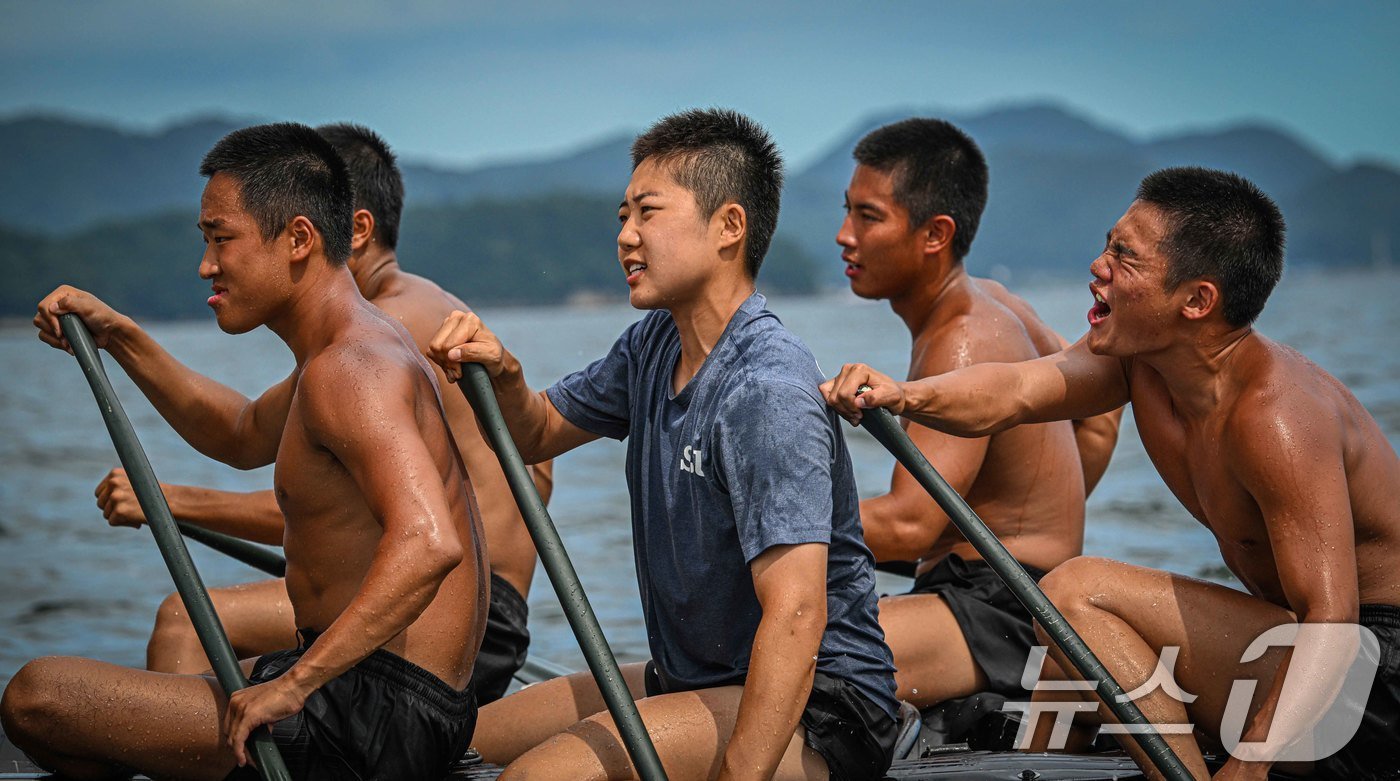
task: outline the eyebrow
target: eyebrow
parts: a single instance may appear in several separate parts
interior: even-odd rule
[[[1106,245],[1114,249],[1117,253],[1130,258],[1138,258],[1138,253],[1130,247],[1120,240],[1115,240],[1111,230],[1106,233]]]
[[[649,196],[659,196],[663,194],[657,191],[656,191],[643,191],[645,192],[637,193],[630,198],[625,198],[618,208],[625,208],[627,205],[629,200],[633,202],[637,202]]]
[[[211,218],[197,221],[196,226],[202,229],[217,229],[221,227],[225,224],[225,220],[221,218]]]

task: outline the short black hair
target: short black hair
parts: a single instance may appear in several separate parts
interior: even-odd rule
[[[1167,290],[1173,290],[1188,279],[1207,278],[1220,285],[1225,321],[1238,328],[1254,323],[1283,272],[1286,223],[1275,202],[1248,180],[1234,173],[1197,167],[1179,167],[1160,170],[1147,176],[1138,187],[1137,200],[1158,207],[1166,220],[1166,237],[1161,248],[1168,258]]]
[[[975,142],[965,133],[947,121],[929,118],[911,118],[875,129],[861,139],[852,152],[856,163],[893,175],[894,200],[908,212],[911,229],[917,228],[936,215],[946,215],[953,219],[955,228],[951,249],[956,260],[962,260],[971,249],[988,196],[989,173],[985,157]]]
[[[326,140],[312,128],[298,123],[276,123],[249,127],[229,133],[206,154],[199,169],[202,176],[209,177],[225,172],[239,183],[242,205],[258,223],[265,241],[278,236],[297,215],[306,216],[322,235],[328,259],[334,264],[343,264],[349,259],[352,231],[353,197],[349,175],[345,164]]]
[[[783,163],[777,147],[763,128],[748,117],[728,109],[693,109],[665,117],[654,124],[634,141],[631,150],[633,171],[645,160],[671,164],[676,181],[693,193],[703,217],[708,220],[724,203],[735,202],[744,208],[747,220],[745,268],[751,278],[756,278],[777,226],[783,180]]]
[[[375,234],[379,241],[389,249],[396,249],[404,197],[404,184],[395,155],[383,138],[369,128],[353,123],[336,123],[319,126],[317,130],[334,148],[348,167],[354,192],[355,208],[368,210],[375,218]]]

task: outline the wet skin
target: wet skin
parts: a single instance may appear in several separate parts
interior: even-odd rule
[[[1261,679],[1243,738],[1262,741],[1273,719],[1287,664],[1316,663],[1310,652],[1272,653],[1242,668],[1243,649],[1266,628],[1286,623],[1354,623],[1359,604],[1400,604],[1400,512],[1392,498],[1400,481],[1400,460],[1375,421],[1342,384],[1294,350],[1223,319],[1219,289],[1209,280],[1190,280],[1170,292],[1164,289],[1168,259],[1160,253],[1166,222],[1157,207],[1135,202],[1109,233],[1106,249],[1091,265],[1093,301],[1089,335],[1061,353],[1027,363],[978,366],[904,385],[857,364],[825,386],[830,401],[851,416],[867,406],[884,406],[922,424],[968,437],[1026,422],[1082,416],[1130,401],[1143,444],[1163,479],[1185,508],[1214,535],[1226,564],[1250,593],[1167,573],[1098,559],[1074,559],[1052,572],[1041,585],[1126,690],[1145,682],[1165,645],[1182,649],[1175,680],[1201,698],[1187,706],[1159,692],[1136,702],[1154,724],[1194,723],[1207,744],[1217,742],[1226,695],[1236,676]],[[1199,746],[1190,735],[1171,735],[1167,740],[1198,777],[1207,777]],[[1269,763],[1230,759],[1217,778],[1263,778]],[[863,382],[875,388],[858,402],[853,392]],[[1045,746],[1049,725],[1043,719],[1036,745]],[[1309,695],[1327,698],[1321,684]],[[1143,763],[1136,744],[1124,744]]]
[[[480,434],[475,415],[462,395],[453,389],[442,395],[443,408],[475,490],[490,555],[491,572],[508,581],[521,595],[528,595],[537,555],[495,454]],[[379,244],[375,237],[373,216],[365,209],[357,211],[350,266],[358,287],[371,303],[404,325],[419,350],[424,352],[442,320],[454,310],[467,310],[467,305],[427,279],[401,271],[395,253]],[[282,578],[253,584],[211,590],[211,597],[239,656],[253,656],[296,645],[295,628]],[[189,486],[164,485],[174,516],[232,535],[280,545],[284,530],[281,510],[272,491],[243,494]],[[147,654],[147,669],[165,672],[198,673],[210,668],[181,599],[172,594],[160,605]],[[145,520],[124,472],[115,469],[97,488],[98,502],[110,524],[139,527]],[[552,482],[552,464],[548,462],[531,467],[546,499]],[[445,376],[436,364],[431,364],[441,387],[447,387]]]
[[[487,590],[485,561],[471,489],[443,414],[432,372],[402,327],[362,299],[347,269],[329,263],[319,233],[306,217],[297,217],[275,238],[266,240],[242,204],[239,184],[223,173],[212,176],[203,196],[200,223],[208,245],[199,270],[216,292],[209,300],[221,328],[235,334],[266,324],[290,346],[298,368],[255,402],[182,366],[131,321],[84,292],[62,287],[41,302],[35,321],[44,342],[65,349],[56,321],[61,312],[77,312],[177,432],[204,454],[241,467],[275,463],[275,488],[286,522],[287,588],[297,625],[325,632],[294,667],[273,681],[239,691],[228,703],[203,676],[171,676],[80,659],[52,658],[31,662],[13,678],[0,707],[7,736],[43,765],[74,777],[105,777],[127,767],[158,777],[220,778],[248,758],[243,739],[253,727],[297,712],[311,692],[380,647],[422,667],[458,689],[466,684],[483,630]]]
[[[909,374],[911,381],[978,363],[1027,360],[1057,351],[1062,341],[1026,304],[995,283],[970,277],[952,254],[951,242],[957,228],[951,218],[939,215],[920,226],[910,226],[908,211],[895,199],[893,175],[858,164],[846,194],[847,215],[836,238],[853,292],[863,297],[887,299],[908,328],[913,341]],[[920,426],[905,427],[919,448],[1021,562],[1047,570],[1080,553],[1083,539],[1085,483],[1074,431],[1068,421],[1014,427],[991,436],[967,440]],[[984,689],[988,684],[944,599],[931,593],[887,597],[881,600],[881,623],[896,659],[898,696],[922,707]],[[896,465],[888,493],[861,501],[861,518],[867,543],[878,560],[917,560],[919,573],[929,571],[950,553],[972,561],[982,558],[903,467]]]

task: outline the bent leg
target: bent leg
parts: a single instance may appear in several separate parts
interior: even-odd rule
[[[480,709],[472,744],[486,761],[503,765],[508,764],[527,751],[589,716],[607,711],[606,703],[591,673],[583,672],[534,684]],[[633,698],[639,700],[645,697],[645,662],[620,665],[623,677]]]
[[[1289,611],[1240,591],[1183,576],[1102,559],[1081,557],[1062,564],[1042,581],[1042,588],[1127,693],[1132,693],[1154,675],[1163,648],[1177,647],[1177,661],[1171,677],[1185,692],[1197,698],[1186,704],[1160,686],[1132,699],[1151,723],[1158,725],[1191,725],[1214,741],[1218,740],[1225,707],[1235,680],[1258,679],[1250,712],[1256,711],[1285,656],[1285,649],[1275,648],[1249,664],[1239,663],[1247,646],[1267,630],[1296,620]],[[1198,744],[1189,732],[1163,735],[1174,751],[1199,779],[1209,777]],[[1120,741],[1151,777],[1156,777],[1134,741],[1121,735]],[[1078,678],[1064,656],[1047,640],[1052,657],[1062,670]],[[1099,705],[1097,719],[1113,721],[1107,709]]]
[[[944,599],[936,594],[911,594],[882,598],[879,603],[879,620],[894,658],[897,697],[922,708],[950,699],[969,695],[987,689],[988,679],[974,658],[957,620]]]
[[[716,776],[733,730],[743,690],[740,686],[729,686],[648,697],[637,704],[668,777],[674,781],[702,781]],[[571,726],[515,760],[501,775],[502,781],[522,780],[597,781],[629,779],[637,777],[615,724],[606,713],[599,713]],[[828,778],[827,764],[817,752],[804,744],[804,729],[798,726],[773,777],[785,781]]]
[[[209,595],[238,658],[248,658],[297,645],[294,615],[284,580],[280,578],[209,590]],[[203,673],[211,668],[181,598],[177,593],[167,596],[160,606],[147,651],[147,669],[158,672],[190,674]]]
[[[220,736],[226,701],[214,679],[201,676],[178,676],[131,669],[87,659],[51,657],[33,661],[21,668],[6,688],[0,710],[6,735],[36,763],[49,770],[77,779],[109,778],[136,771],[157,778],[222,779],[236,767],[234,757]]]

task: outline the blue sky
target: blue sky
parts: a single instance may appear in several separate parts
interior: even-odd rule
[[[964,113],[1025,100],[1057,100],[1102,123],[1143,137],[1262,118],[1291,129],[1338,162],[1370,157],[1400,163],[1400,2],[1008,2],[837,2],[608,5],[570,2],[247,2],[0,0],[0,117],[37,109],[112,120],[141,130],[207,112],[318,122],[349,119],[374,126],[408,159],[468,164],[567,150],[611,134],[635,131],[661,115],[695,105],[728,105],[750,113],[769,127],[795,164],[801,165],[864,115],[907,106]]]

